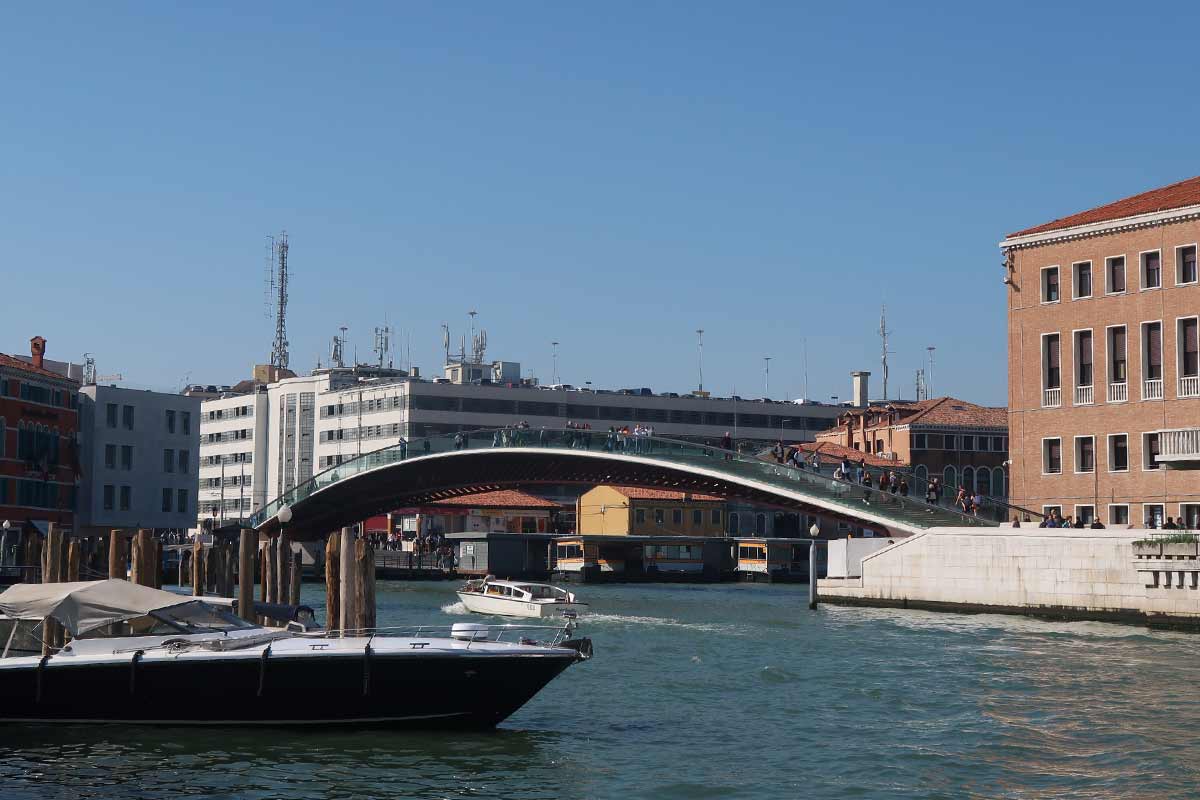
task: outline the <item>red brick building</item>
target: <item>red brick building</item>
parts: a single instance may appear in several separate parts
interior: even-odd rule
[[[889,466],[910,470],[920,479],[939,477],[947,487],[965,486],[969,489],[1003,501],[1007,497],[1008,417],[1006,409],[976,405],[950,396],[913,402],[891,401],[850,409],[841,415],[836,426],[817,435],[814,443],[799,446],[807,452],[817,451],[827,457],[856,459],[862,455],[869,469]],[[920,495],[924,489],[914,489]]]
[[[1010,234],[1002,241],[1008,309],[1009,396],[1013,503],[1040,509],[1059,508],[1065,515],[1099,516],[1104,523],[1123,525],[1183,517],[1190,528],[1200,527],[1200,483],[1193,469],[1200,465],[1200,373],[1197,342],[1200,289],[1197,279],[1197,248],[1200,241],[1200,178],[1193,178]]]
[[[23,526],[33,526],[43,530],[49,521],[72,528],[77,474],[78,382],[44,368],[45,339],[36,336],[31,342],[32,363],[0,353],[0,522],[8,519],[14,531]]]

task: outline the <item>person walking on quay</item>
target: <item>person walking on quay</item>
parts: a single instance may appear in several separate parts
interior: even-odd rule
[[[975,516],[979,516],[980,512],[983,508],[985,499],[978,487],[972,498],[972,509]]]
[[[610,425],[605,442],[604,449],[608,452],[613,452],[616,448],[617,440],[617,436],[615,427]]]
[[[459,450],[463,449],[464,445],[464,437],[461,431],[455,434],[454,440],[454,444],[455,450]]]
[[[955,499],[955,505],[965,513],[969,513],[970,510],[968,506],[969,501],[965,487],[959,486]]]
[[[870,472],[864,470],[862,479],[861,483],[868,488],[871,488],[873,485],[873,477]]]
[[[721,448],[726,451],[732,451],[734,446],[732,438],[729,432],[727,430],[721,440]],[[731,452],[727,452],[723,455],[725,460],[732,460],[733,457]]]
[[[926,502],[931,505],[938,505],[940,498],[938,479],[935,477],[927,483],[925,495]]]
[[[821,471],[821,463],[819,458],[816,452],[813,452],[809,461],[812,471],[819,474]]]
[[[502,446],[502,429],[495,429],[493,436],[492,446],[493,448]]]
[[[882,471],[879,482],[879,490],[882,492],[887,492],[890,488],[890,480],[887,471]]]
[[[408,441],[404,436],[401,436],[398,444],[399,446],[400,458],[402,461],[407,459]]]
[[[865,459],[860,458],[855,471],[857,481],[862,484],[866,474]]]
[[[910,488],[908,483],[905,477],[901,475],[899,482],[899,493],[901,497],[908,497]]]
[[[776,463],[780,464],[784,464],[784,450],[782,441],[780,440],[776,442],[771,451]]]
[[[894,470],[890,472],[889,484],[891,493],[896,494],[899,490],[900,480],[895,471]]]

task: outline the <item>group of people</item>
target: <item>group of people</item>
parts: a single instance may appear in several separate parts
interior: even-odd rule
[[[1076,516],[1073,521],[1071,516],[1061,516],[1056,508],[1051,510],[1050,514],[1045,517],[1037,527],[1042,528],[1072,528],[1081,529],[1085,528],[1098,529],[1105,529],[1104,524],[1097,518],[1093,518],[1090,524],[1086,523],[1081,516]],[[1014,517],[1011,527],[1020,527],[1021,523]],[[1032,524],[1030,519],[1028,515],[1024,519],[1025,523]]]

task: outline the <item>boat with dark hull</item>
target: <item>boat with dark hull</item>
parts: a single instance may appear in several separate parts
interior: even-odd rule
[[[490,728],[508,717],[569,666],[592,655],[589,639],[571,639],[572,624],[546,627],[460,623],[449,628],[390,629],[335,637],[294,624],[285,629],[256,626],[204,601],[114,580],[93,582],[15,586],[0,595],[0,629],[5,645],[0,664],[0,720],[34,722],[110,722],[151,724],[256,725],[325,725]],[[43,657],[40,636],[43,616],[58,620],[73,638],[59,650]]]

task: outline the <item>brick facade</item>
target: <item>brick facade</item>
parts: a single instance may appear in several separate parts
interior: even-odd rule
[[[1168,186],[1184,205],[1175,212],[1127,213],[1155,207],[1154,192],[1010,236],[1002,242],[1008,266],[1008,353],[1012,503],[1037,509],[1056,505],[1068,516],[1097,507],[1101,521],[1138,524],[1154,515],[1200,519],[1200,505],[1193,509],[1180,504],[1200,503],[1200,475],[1193,471],[1168,469],[1153,457],[1158,430],[1200,427],[1200,398],[1195,381],[1182,381],[1193,358],[1185,355],[1186,322],[1200,314],[1200,288],[1186,262],[1193,262],[1200,237],[1200,181]],[[1118,258],[1124,258],[1124,287],[1108,271]],[[1158,369],[1154,369],[1155,332],[1148,324],[1161,323]],[[1054,340],[1046,335],[1057,335],[1059,380],[1052,375]],[[1046,463],[1055,439],[1060,442],[1060,464]],[[1155,253],[1160,272],[1157,288],[1144,272],[1155,264]],[[1057,298],[1052,292],[1049,268],[1057,268]],[[1121,327],[1124,331],[1124,371],[1121,366]],[[1180,188],[1194,182],[1194,191],[1180,195]]]

